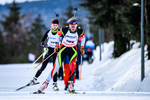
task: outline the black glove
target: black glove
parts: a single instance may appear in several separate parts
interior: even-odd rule
[[[41,42],[41,45],[44,49],[45,45],[44,47],[44,42]]]

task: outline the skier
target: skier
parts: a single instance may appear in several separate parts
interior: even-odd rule
[[[60,37],[57,33],[58,33],[59,29],[58,30],[59,23],[58,19],[53,19],[51,25],[50,30],[47,31],[44,35],[41,40],[41,44],[44,49],[44,50],[46,53],[44,57],[44,59],[48,57],[48,56],[54,52],[55,45],[59,43]],[[43,61],[41,68],[38,70],[33,78],[29,83],[29,84],[33,84],[36,83],[37,79],[41,74],[46,67],[50,59],[49,57],[44,63]],[[53,89],[54,91],[58,91],[59,89],[57,85],[57,73],[55,73],[53,77]],[[53,61],[53,66],[57,55],[57,53],[55,53],[52,55]],[[48,39],[47,46],[47,48],[45,48],[44,42],[47,38]]]
[[[74,77],[75,65],[74,61],[76,61],[77,53],[77,49],[76,44],[77,46],[78,38],[80,37],[82,38],[80,51],[82,56],[84,53],[85,36],[84,31],[79,27],[77,27],[78,23],[77,24],[77,19],[74,17],[70,18],[67,22],[69,23],[69,27],[62,27],[58,33],[59,36],[64,36],[64,37],[60,46],[60,51],[59,48],[59,44],[58,43],[55,47],[55,51],[57,51],[59,50],[59,53],[58,52],[57,57],[54,65],[52,70],[46,80],[41,86],[36,93],[35,91],[34,94],[43,93],[42,91],[44,91],[47,87],[49,83],[53,76],[59,68],[61,66],[62,62],[66,57],[67,56],[69,56],[70,73],[69,76],[69,89],[68,91],[72,93],[75,93],[73,81]]]

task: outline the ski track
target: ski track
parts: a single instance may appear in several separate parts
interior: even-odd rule
[[[0,100],[34,100],[32,99],[41,100],[41,99],[48,100],[50,99],[59,100],[57,99],[62,100],[66,100],[71,98],[71,100],[79,100],[83,99],[90,100],[119,100],[119,99],[124,100],[149,100],[150,96],[150,93],[148,92],[112,92],[96,91],[84,91],[87,93],[83,94],[65,94],[65,92],[63,91],[50,91],[52,92],[47,92],[44,94],[30,94],[30,92],[0,92]],[[80,92],[84,92],[82,91],[77,91]]]

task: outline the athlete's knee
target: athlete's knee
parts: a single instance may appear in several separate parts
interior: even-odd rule
[[[38,70],[42,72],[46,67],[47,66],[43,66]]]

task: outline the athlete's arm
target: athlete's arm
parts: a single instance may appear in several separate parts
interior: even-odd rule
[[[47,39],[48,35],[48,32],[51,30],[48,30],[44,35],[41,40],[41,42],[43,42]]]

